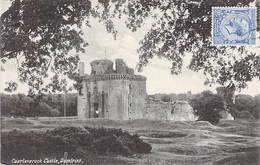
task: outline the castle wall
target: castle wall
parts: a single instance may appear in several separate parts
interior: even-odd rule
[[[183,121],[193,121],[197,119],[196,115],[195,117],[192,111],[192,107],[185,101],[166,102],[162,102],[158,100],[152,100],[150,99],[148,104],[147,105],[146,113],[145,117],[148,118],[153,119],[164,120]]]
[[[129,119],[133,119],[140,118],[140,116],[143,117],[145,112],[146,106],[146,99],[147,95],[146,90],[146,82],[144,81],[130,81],[128,86],[129,86],[129,106]]]
[[[95,110],[98,110],[99,114],[98,118],[121,119],[130,119],[141,118],[145,109],[146,88],[145,81],[118,80],[109,80],[105,81],[89,81],[85,83],[86,87],[84,93],[86,93],[88,99],[80,99],[81,102],[79,106],[81,106],[80,111],[86,111],[85,113],[81,112],[78,116],[83,116],[83,118],[94,118]],[[98,108],[94,106],[98,104]]]
[[[193,108],[189,105],[187,101],[176,101],[175,103],[174,101],[172,112],[171,110],[171,115],[170,120],[179,121],[192,121],[198,119],[194,116],[193,112]]]
[[[128,85],[127,87],[128,82],[125,80],[110,80],[108,84],[108,101],[108,113],[109,111],[107,118],[112,119],[128,119],[128,111],[127,113],[128,102],[127,97],[128,99]]]
[[[81,92],[81,96],[80,94],[78,94],[77,101],[77,115],[79,119],[84,119],[86,115],[85,112],[86,114],[87,104],[87,93],[85,92],[86,90],[86,82],[83,82],[82,87],[83,87]]]
[[[171,113],[172,107],[173,109],[173,105],[172,103],[158,102],[160,101],[156,102],[152,102],[150,101],[147,106],[146,108],[146,112],[145,117],[150,119],[165,120],[170,120]]]

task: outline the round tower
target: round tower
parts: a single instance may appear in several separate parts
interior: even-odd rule
[[[218,87],[216,88],[217,92],[218,96],[219,96],[224,99],[225,103],[226,107],[227,106],[231,105],[235,103],[235,89],[231,89],[227,87]]]

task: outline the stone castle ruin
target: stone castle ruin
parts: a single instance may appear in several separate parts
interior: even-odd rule
[[[91,74],[84,74],[84,63],[79,63],[79,71],[82,81],[83,88],[81,92],[78,96],[78,100],[77,111],[79,119],[97,118],[118,119],[125,120],[141,118],[146,118],[162,120],[172,120],[176,121],[195,120],[198,118],[193,114],[193,108],[188,104],[188,100],[192,97],[191,92],[187,94],[170,94],[169,97],[165,97],[166,94],[158,94],[154,95],[154,98],[148,96],[146,92],[146,77],[139,75],[135,75],[134,70],[128,67],[122,59],[115,59],[115,69],[112,61],[108,60],[97,60],[90,63],[91,67]],[[224,120],[232,120],[233,118],[228,111],[228,105],[233,104],[235,101],[234,91],[224,87],[217,87],[217,94],[225,100],[225,109],[219,113]],[[169,102],[162,101],[165,99],[169,101]]]
[[[146,118],[166,120],[195,120],[191,106],[185,101],[178,101],[166,103],[158,100],[153,100],[147,96],[146,89],[146,77],[139,75],[135,75],[133,69],[128,67],[122,59],[116,59],[115,64],[115,69],[113,69],[113,62],[109,60],[97,60],[90,63],[91,67],[91,74],[89,75],[84,73],[84,63],[80,63],[79,67],[79,71],[82,81],[83,86],[82,91],[82,95],[78,95],[78,106],[77,110],[79,119],[97,118],[118,119],[128,120],[129,119]]]
[[[224,105],[225,103],[225,108],[226,108],[230,105],[235,104],[235,91],[236,90],[225,87],[218,87],[216,88],[217,92],[218,96],[219,96],[225,100]]]
[[[183,121],[193,121],[197,119],[197,117],[193,114],[193,110],[191,106],[189,105],[187,101],[181,101],[167,102],[163,102],[157,99],[155,99],[149,98],[148,101],[146,112],[146,117],[152,119],[164,120]]]
[[[143,118],[146,106],[146,77],[139,75],[135,75],[133,69],[128,67],[127,66],[122,59],[116,59],[115,64],[115,71],[113,68],[113,62],[109,60],[97,60],[90,63],[91,67],[91,75],[84,74],[84,63],[80,63],[79,70],[80,75],[82,79],[83,86],[82,93],[84,95],[78,95],[78,107],[77,105],[78,117],[79,119],[96,118],[121,119],[126,120],[130,119]]]
[[[235,91],[236,90],[225,87],[218,87],[216,88],[217,92],[217,95],[221,97],[224,101],[224,107],[225,109],[221,111],[220,110],[220,114],[222,118],[222,120],[234,120],[234,117],[227,111],[229,111],[229,107],[234,104],[235,104]]]

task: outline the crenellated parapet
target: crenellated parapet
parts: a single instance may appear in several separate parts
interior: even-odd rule
[[[113,69],[113,65],[114,65],[112,61],[106,59],[104,60],[97,60],[93,61],[90,63],[91,67],[91,75],[96,75],[113,74],[125,74],[134,75],[134,69],[131,68],[127,66],[123,59],[116,59],[115,62],[115,70]],[[80,63],[80,66],[85,64]]]
[[[102,75],[86,75],[82,77],[83,80],[88,81],[100,81],[117,80],[125,80],[142,81],[146,81],[146,77],[140,75],[136,75],[120,74],[106,74]]]
[[[82,80],[89,81],[98,81],[117,80],[127,80],[140,81],[144,81],[147,79],[143,76],[134,74],[134,69],[128,67],[122,59],[116,59],[115,64],[115,71],[113,68],[113,62],[105,59],[106,60],[97,60],[93,61],[90,63],[91,67],[91,73],[90,75],[86,74],[84,74],[84,63],[81,62],[79,65],[79,72],[82,79]]]

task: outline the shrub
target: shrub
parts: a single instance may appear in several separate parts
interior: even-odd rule
[[[105,154],[109,153],[125,155],[131,155],[132,152],[131,151],[123,142],[123,141],[118,138],[118,137],[114,135],[109,135],[111,136],[106,136],[99,139],[93,141],[93,146],[95,150],[98,154]]]
[[[151,145],[145,142],[141,141],[142,142],[136,143],[136,147],[135,151],[138,153],[149,153],[152,149]]]
[[[13,158],[18,159],[26,159],[33,160],[43,158],[54,158],[58,159],[62,158],[65,152],[67,152],[70,158],[82,158],[89,159],[88,155],[102,155],[106,154],[121,155],[130,155],[134,153],[149,153],[152,149],[151,145],[143,141],[137,134],[131,135],[127,132],[120,129],[91,128],[89,127],[82,128],[74,127],[59,127],[52,130],[48,130],[45,132],[37,132],[33,131],[27,132],[23,132],[15,130],[8,132],[2,133],[2,150],[1,155],[2,159],[2,163],[10,164],[10,162]]]
[[[2,133],[2,141],[1,139],[2,150],[1,154],[2,162],[3,163],[9,164],[12,158],[20,159],[24,159],[22,158],[29,159],[37,159],[41,157],[46,155],[45,145],[44,134],[42,133],[36,133],[32,131],[28,132],[23,132],[15,130],[11,131]]]
[[[111,140],[111,143],[115,143],[119,148],[116,149],[118,150],[122,150],[123,154],[122,152],[123,155],[127,155],[129,154],[125,147],[126,147],[133,153],[148,153],[150,152],[152,148],[151,145],[145,142],[143,142],[142,138],[141,140],[138,134],[130,135],[129,132],[124,131],[121,129],[117,129],[109,128],[111,129],[102,128],[96,129],[88,127],[85,127],[86,130],[92,135],[92,139],[99,139],[105,137],[107,138],[105,139],[101,140],[103,141],[94,142],[102,146],[107,146],[111,154],[112,153],[118,154],[113,145],[107,145],[108,139]],[[123,146],[119,146],[122,144],[118,144],[122,142]],[[145,149],[140,150],[143,146]],[[96,148],[96,149],[99,153],[99,149]],[[95,145],[96,147],[98,146],[96,145]]]

